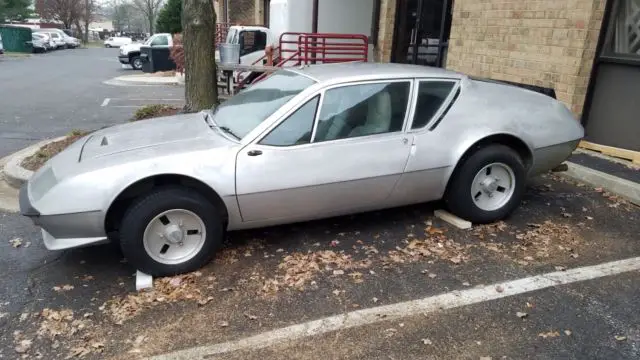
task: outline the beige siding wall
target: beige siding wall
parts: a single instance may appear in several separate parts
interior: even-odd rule
[[[606,0],[455,0],[449,51],[447,58],[447,68],[474,75],[554,88],[559,99],[571,107],[576,115],[581,114]]]

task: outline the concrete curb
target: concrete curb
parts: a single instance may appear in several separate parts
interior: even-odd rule
[[[602,172],[580,165],[566,161],[569,168],[566,172],[558,173],[562,176],[596,187],[600,187],[612,193],[622,197],[640,207],[640,184]]]
[[[108,85],[121,86],[153,86],[164,85],[177,86],[182,85],[179,79],[175,76],[155,76],[141,75],[137,74],[135,75],[127,75],[119,76],[109,80],[102,82]]]
[[[14,188],[19,189],[33,174],[33,172],[22,167],[21,164],[24,159],[34,154],[42,147],[50,143],[62,140],[66,138],[66,136],[58,137],[59,138],[45,140],[28,147],[13,154],[8,157],[2,171],[5,181]]]

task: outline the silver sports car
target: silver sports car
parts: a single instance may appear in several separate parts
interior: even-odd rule
[[[58,250],[111,241],[117,242],[128,259],[138,270],[157,276],[193,271],[209,261],[222,241],[224,231],[268,226],[443,199],[451,212],[474,223],[489,223],[505,217],[520,204],[527,177],[553,169],[571,155],[585,131],[565,105],[546,95],[505,84],[471,79],[465,75],[440,69],[409,65],[362,63],[347,63],[283,69],[243,91],[211,111],[159,118],[102,129],[83,138],[46,163],[20,192],[21,212],[41,227],[46,248]]]

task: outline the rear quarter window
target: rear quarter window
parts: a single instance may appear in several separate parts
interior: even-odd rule
[[[415,112],[411,129],[420,129],[426,126],[443,105],[457,82],[451,81],[423,81],[419,83]]]

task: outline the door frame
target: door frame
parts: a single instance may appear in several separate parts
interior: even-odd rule
[[[398,58],[403,58],[407,55],[402,53],[403,48],[402,43],[406,42],[406,35],[408,27],[413,26],[419,27],[421,22],[421,16],[425,0],[417,0],[417,11],[420,15],[416,16],[416,22],[412,25],[408,20],[408,0],[397,0],[396,5],[394,21],[394,27],[391,54],[391,62],[398,62]],[[450,33],[451,23],[447,16],[448,12],[453,10],[453,0],[443,0],[443,9],[441,15],[441,23],[439,35],[438,50],[436,60],[436,66],[443,68],[447,66],[443,62],[444,59],[442,55],[449,45],[449,36],[446,36],[445,42],[445,32]],[[414,59],[410,63],[415,64],[418,53],[418,43],[416,42],[413,46]]]

